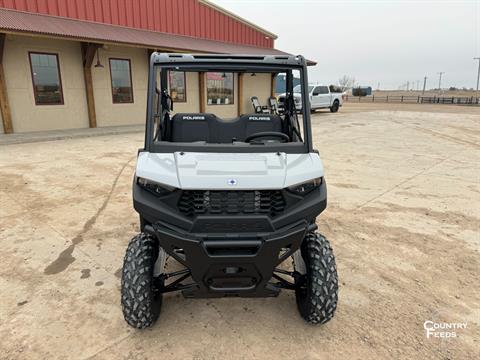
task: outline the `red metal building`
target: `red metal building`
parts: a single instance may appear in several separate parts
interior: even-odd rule
[[[277,36],[207,1],[201,0],[0,0],[0,8],[98,23],[179,35],[243,45],[253,46],[272,49]],[[0,23],[0,28],[9,29],[4,24]],[[19,23],[17,28],[23,29]],[[58,29],[61,36],[62,29]],[[22,25],[27,28],[27,24]],[[38,29],[39,33],[43,29]]]
[[[0,0],[0,104],[3,132],[45,130],[59,128],[105,126],[114,124],[103,110],[110,107],[109,115],[116,114],[119,124],[132,123],[131,118],[143,118],[135,115],[144,111],[144,102],[142,97],[132,95],[143,86],[143,78],[146,73],[146,59],[152,51],[260,54],[285,54],[273,47],[276,35],[206,0]],[[132,92],[130,105],[106,104],[106,83],[115,81],[108,78],[108,72],[92,65],[95,61],[110,64],[113,58],[123,59],[130,72]],[[38,122],[32,122],[31,117],[42,118],[47,107],[38,99],[40,75],[35,72],[31,63],[42,59],[51,62],[58,72],[57,91],[66,102],[49,104],[48,118]],[[76,89],[78,81],[70,82],[69,76],[64,76],[65,70],[75,73],[80,70],[84,79],[84,98],[75,101],[68,96],[70,89]],[[30,79],[25,78],[25,73],[30,74]],[[71,123],[64,121],[68,115]],[[71,119],[74,108],[75,119]],[[35,89],[26,90],[29,85]],[[144,61],[139,60],[143,55]]]
[[[140,29],[162,32],[241,44],[272,48],[275,35],[206,1],[190,0],[40,0],[36,1],[28,0],[0,0],[0,7],[4,8],[41,14],[102,23]]]

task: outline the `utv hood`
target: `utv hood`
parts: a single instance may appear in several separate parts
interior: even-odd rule
[[[176,152],[172,154],[140,152],[137,162],[136,176],[141,177],[159,183],[183,189],[219,190],[280,189],[316,178],[323,177],[324,172],[322,163],[317,153],[303,154],[269,153],[242,154],[228,153],[184,153]]]

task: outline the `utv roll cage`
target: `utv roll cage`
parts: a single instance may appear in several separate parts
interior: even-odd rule
[[[150,59],[150,67],[148,85],[147,113],[144,150],[153,153],[171,153],[177,151],[202,152],[229,152],[244,153],[267,152],[308,153],[313,151],[309,106],[307,68],[307,63],[304,57],[290,55],[280,56],[212,55],[204,54],[198,55],[154,53]],[[256,73],[286,73],[286,94],[285,109],[281,116],[282,127],[290,138],[290,142],[279,142],[247,143],[239,141],[233,141],[229,143],[207,143],[201,144],[193,142],[172,142],[165,138],[167,125],[170,120],[170,113],[173,109],[174,105],[168,90],[168,71],[211,72]],[[303,106],[301,112],[303,123],[303,137],[302,135],[293,95],[293,71],[299,71],[302,87],[301,93]],[[160,70],[160,74],[157,78],[157,70]]]

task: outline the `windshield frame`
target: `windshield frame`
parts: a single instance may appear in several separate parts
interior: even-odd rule
[[[165,61],[168,54],[153,53],[150,60],[149,82],[148,86],[145,140],[145,151],[160,153],[189,152],[240,153],[253,153],[282,152],[296,154],[313,152],[310,122],[310,107],[308,93],[305,92],[306,87],[302,85],[302,98],[304,99],[301,113],[303,120],[303,142],[291,142],[287,143],[275,142],[264,142],[255,144],[241,143],[222,144],[210,143],[189,143],[154,140],[154,109],[156,90],[156,76],[157,70],[212,72],[223,72],[248,73],[252,72],[277,73],[288,71],[298,70],[300,75],[301,83],[308,86],[306,63],[305,59],[301,57],[291,57],[301,61],[267,61],[261,62],[258,56],[247,57],[233,56],[226,59],[220,58],[215,58],[215,55],[202,57],[201,61],[192,59],[193,55],[178,58],[180,54],[175,54],[174,60]],[[160,114],[162,111],[162,104],[160,104]]]

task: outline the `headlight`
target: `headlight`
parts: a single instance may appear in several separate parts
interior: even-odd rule
[[[305,195],[309,193],[313,190],[319,187],[322,183],[323,178],[320,177],[303,183],[294,185],[287,188],[290,191],[296,194],[301,195]]]
[[[137,184],[144,189],[158,196],[163,196],[169,194],[175,190],[176,188],[168,185],[157,183],[153,181],[145,179],[146,178],[137,177]]]

